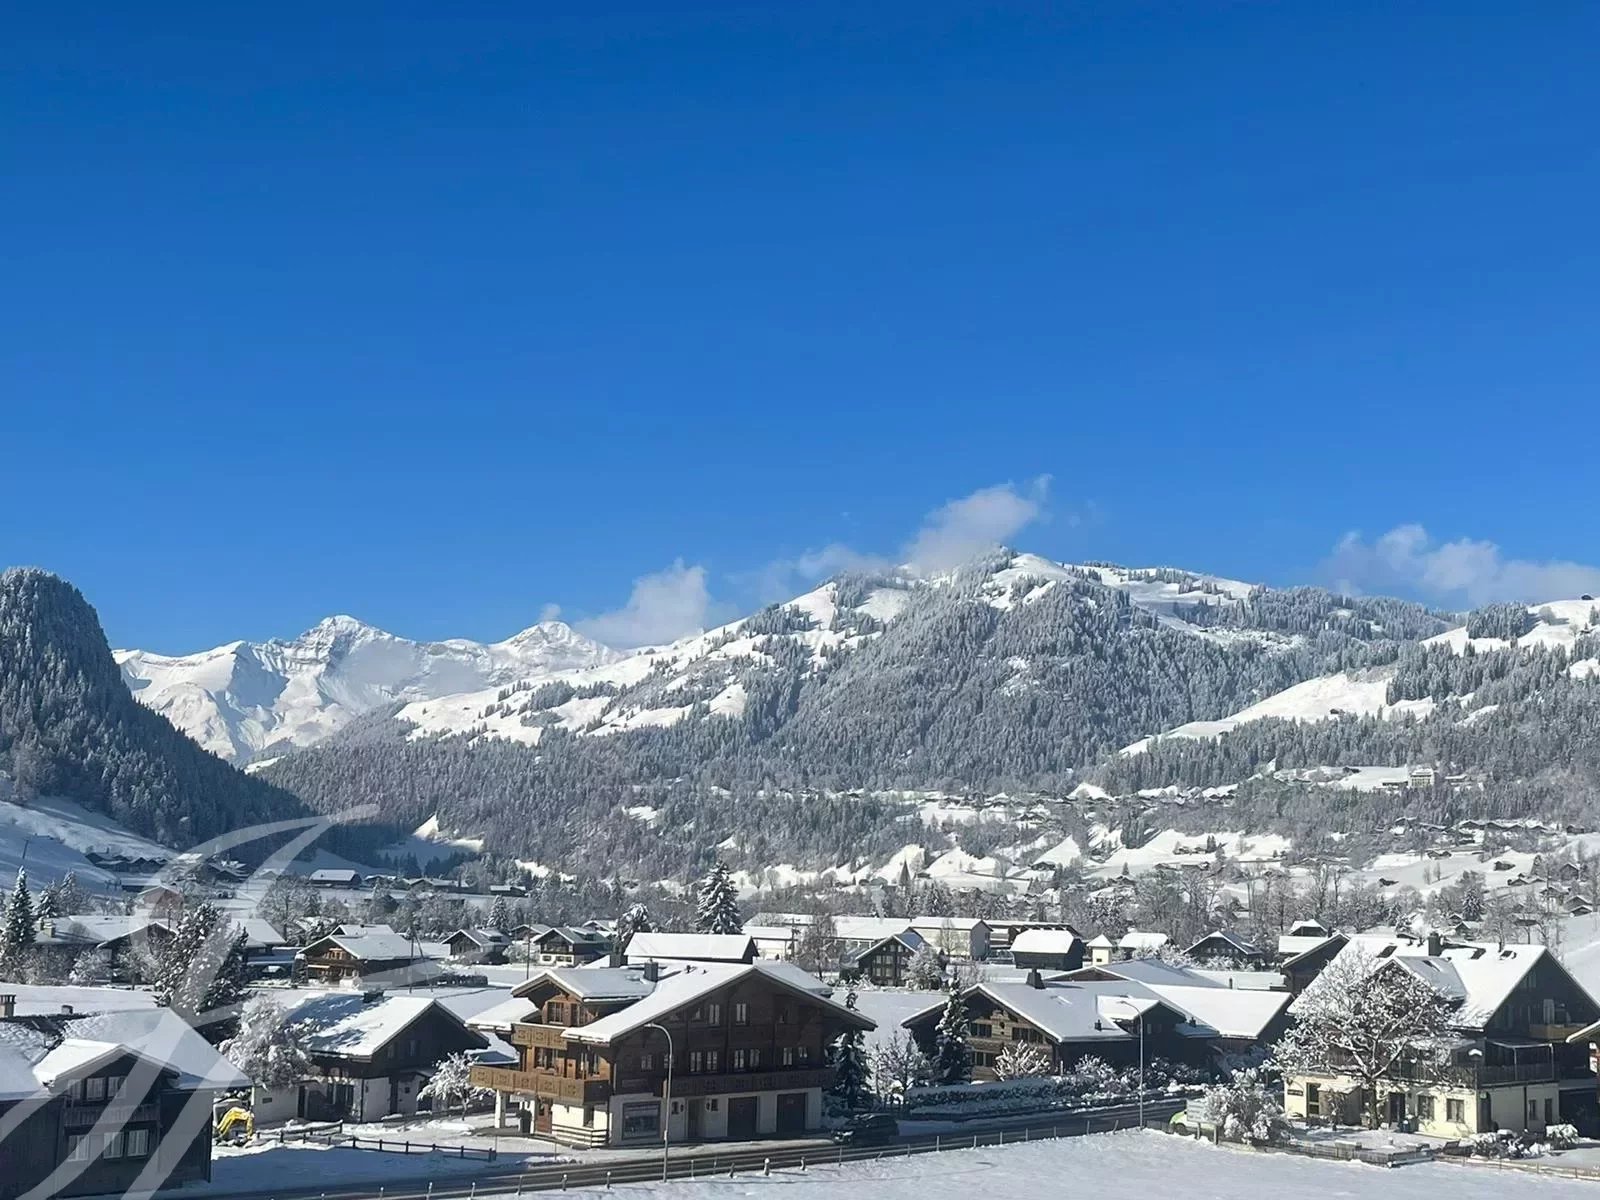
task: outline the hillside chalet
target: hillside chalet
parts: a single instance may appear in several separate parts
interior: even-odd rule
[[[665,1120],[673,1142],[749,1138],[819,1129],[822,1121],[822,1094],[833,1078],[826,1050],[841,1030],[874,1028],[870,1019],[831,1000],[826,985],[789,964],[762,960],[748,963],[649,962],[633,967],[543,969],[512,992],[527,1013],[485,1014],[485,1021],[507,1021],[518,1060],[516,1067],[474,1066],[472,1081],[495,1092],[497,1121],[514,1107],[525,1127],[570,1145],[659,1145]],[[670,1113],[664,1111],[670,1054]]]

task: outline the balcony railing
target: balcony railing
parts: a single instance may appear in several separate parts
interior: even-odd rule
[[[90,1127],[103,1120],[110,1126],[119,1127],[130,1124],[156,1121],[158,1117],[158,1106],[154,1103],[143,1103],[135,1104],[114,1101],[103,1105],[83,1104],[68,1105],[63,1112],[63,1122],[66,1127],[77,1129]]]
[[[511,1041],[514,1046],[534,1048],[561,1048],[565,1046],[563,1031],[567,1026],[539,1023],[513,1023]]]
[[[674,1071],[672,1078],[672,1094],[675,1098],[762,1091],[777,1091],[831,1086],[835,1079],[835,1069],[831,1066],[820,1067],[790,1068],[709,1074],[690,1074]],[[661,1093],[665,1077],[663,1071],[654,1073],[618,1077],[617,1090],[622,1093]]]

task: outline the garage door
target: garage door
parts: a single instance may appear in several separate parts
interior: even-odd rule
[[[735,1139],[748,1139],[756,1136],[757,1122],[757,1097],[734,1097],[728,1101],[728,1137]]]
[[[777,1132],[781,1134],[799,1133],[804,1131],[806,1114],[806,1093],[789,1093],[777,1095]]]

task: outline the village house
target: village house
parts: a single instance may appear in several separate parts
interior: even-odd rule
[[[1138,1063],[1142,1038],[1145,1061],[1154,1058],[1206,1066],[1220,1056],[1274,1041],[1286,1023],[1284,1014],[1291,997],[1285,992],[1235,990],[1175,968],[1170,978],[1178,982],[1146,983],[1103,975],[1092,979],[1095,968],[1083,968],[1074,979],[1047,980],[1034,970],[1021,982],[981,982],[961,992],[968,1014],[974,1080],[996,1079],[995,1062],[1006,1049],[1030,1045],[1046,1054],[1052,1070],[1061,1073],[1089,1055],[1121,1067]],[[941,1000],[902,1022],[925,1052],[934,1050],[936,1030],[946,1002]]]
[[[1275,957],[1262,950],[1251,941],[1238,934],[1223,930],[1215,930],[1201,938],[1184,952],[1189,958],[1202,963],[1228,963],[1244,968],[1263,967]]]
[[[313,985],[422,983],[441,975],[441,968],[425,954],[419,943],[384,926],[384,932],[331,933],[309,943],[296,954],[295,967],[297,977]]]
[[[1071,929],[1028,928],[1017,933],[1009,945],[1013,966],[1046,971],[1073,971],[1083,966],[1086,949],[1084,941]]]
[[[1287,931],[1279,935],[1277,947],[1280,964],[1325,942],[1334,933],[1318,921],[1307,919],[1298,921],[1291,925]]]
[[[886,918],[874,916],[838,916],[833,919],[834,931],[834,957],[840,966],[852,961],[856,955],[887,938],[911,928],[909,918]]]
[[[286,1020],[298,1027],[317,1074],[284,1088],[253,1090],[255,1120],[262,1123],[289,1119],[374,1121],[394,1115],[413,1116],[418,1110],[419,1094],[440,1061],[453,1053],[483,1051],[491,1043],[437,999],[400,992],[292,992],[284,994]]]
[[[745,925],[742,932],[754,940],[758,957],[766,959],[784,961],[792,959],[799,939],[799,927],[782,925],[762,925],[751,922]]]
[[[1116,955],[1116,946],[1106,934],[1102,933],[1097,935],[1086,944],[1090,965],[1102,965],[1112,962]]]
[[[606,935],[591,929],[564,927],[554,927],[533,939],[534,954],[531,960],[541,966],[579,966],[606,957],[612,949],[612,939]]]
[[[510,935],[500,930],[491,928],[471,927],[456,930],[445,939],[451,958],[461,961],[488,964],[499,964],[505,962],[511,943]]]
[[[911,962],[914,956],[929,945],[913,930],[906,930],[886,938],[862,951],[857,952],[848,964],[847,970],[878,987],[898,987],[906,985]]]
[[[1307,937],[1311,943],[1308,947],[1284,960],[1280,967],[1287,989],[1295,994],[1302,992],[1343,949],[1348,942],[1348,937],[1341,933],[1334,933],[1319,939]]]
[[[311,886],[326,888],[357,888],[361,886],[362,878],[359,872],[353,869],[324,868],[311,871],[306,877],[307,881]]]
[[[33,987],[24,1005],[11,990],[0,996],[0,1128],[0,1200],[14,1200],[37,1189],[61,1196],[128,1193],[146,1170],[155,1167],[150,1187],[172,1186],[211,1179],[210,1112],[213,1097],[249,1081],[179,1017],[165,1009],[127,1007],[121,1011],[89,1012],[98,989]],[[196,1127],[183,1119],[196,1104],[205,1116]],[[52,993],[73,997],[58,1003]]]
[[[1422,940],[1355,935],[1339,953],[1369,955],[1379,970],[1406,970],[1436,989],[1451,1005],[1448,1034],[1438,1052],[1399,1062],[1378,1084],[1378,1106],[1384,1121],[1406,1124],[1422,1134],[1453,1138],[1500,1130],[1541,1132],[1552,1123],[1570,1123],[1589,1135],[1600,1133],[1600,1106],[1588,1043],[1600,1025],[1600,1006],[1544,946],[1446,941],[1436,934]],[[1360,1082],[1346,1075],[1286,1077],[1284,1106],[1291,1116],[1307,1120],[1358,1124],[1367,1105]],[[1301,994],[1295,1005],[1308,1004],[1310,996]]]
[[[1007,918],[986,918],[986,924],[990,927],[989,954],[990,959],[1001,959],[1012,950],[1016,937],[1026,930],[1035,929],[1070,932],[1076,936],[1082,935],[1068,922]]]
[[[909,921],[909,928],[949,958],[967,961],[980,961],[988,958],[990,950],[990,926],[982,919],[945,916],[916,916]]]
[[[843,1029],[873,1029],[869,1019],[831,1000],[828,987],[790,964],[759,960],[752,962],[647,962],[636,967],[546,968],[513,991],[513,998],[527,1003],[527,1019],[511,1021],[511,1040],[519,1057],[516,1067],[477,1066],[473,1082],[495,1091],[497,1122],[514,1108],[526,1128],[577,1146],[661,1144],[663,1121],[673,1142],[748,1138],[820,1129],[823,1091],[834,1079],[826,1050]]]

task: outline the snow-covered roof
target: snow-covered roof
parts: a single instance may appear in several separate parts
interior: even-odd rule
[[[330,868],[322,868],[310,872],[307,877],[311,882],[346,882],[355,880],[359,878],[359,873],[352,869]]]
[[[312,951],[326,941],[330,941],[345,951],[353,958],[360,961],[408,961],[424,956],[421,947],[406,936],[391,932],[354,935],[332,934],[305,947],[302,954]]]
[[[683,963],[680,970],[663,973],[648,995],[620,1010],[591,1023],[564,1030],[564,1037],[577,1042],[610,1043],[652,1022],[657,1021],[723,988],[753,977],[764,977],[778,988],[806,996],[833,1012],[838,1018],[863,1030],[875,1029],[875,1023],[863,1015],[832,1000],[820,990],[821,982],[809,977],[809,987],[796,978],[805,974],[791,964],[758,961],[750,963]]]
[[[235,927],[244,931],[248,949],[264,949],[287,945],[287,940],[265,919],[250,917],[234,917],[233,922]]]
[[[583,1000],[596,1001],[635,1000],[650,994],[654,985],[646,979],[643,966],[628,967],[546,968],[534,972],[528,979],[514,988],[513,997],[529,996],[540,986],[548,982]]]
[[[833,919],[836,938],[841,940],[877,942],[910,928],[911,920],[904,918],[887,918],[872,916],[840,916]]]
[[[1011,945],[1012,953],[1065,955],[1071,953],[1073,946],[1081,940],[1071,930],[1025,929],[1012,939]]]
[[[968,931],[987,923],[979,918],[969,918],[949,916],[922,915],[912,917],[909,923],[913,929],[935,929]]]
[[[1210,986],[1181,986],[1153,984],[1146,986],[1170,1005],[1188,1014],[1195,1023],[1210,1027],[1224,1037],[1257,1040],[1273,1020],[1281,1014],[1293,998],[1290,993],[1281,991],[1252,990]]]
[[[498,947],[508,945],[510,941],[509,935],[503,931],[492,927],[464,927],[454,931],[445,939],[447,943],[459,937],[465,937],[481,947]]]
[[[80,914],[54,918],[44,922],[50,932],[41,929],[36,935],[36,941],[77,943],[96,946],[151,930],[170,932],[170,922],[144,914]]]
[[[1284,934],[1279,936],[1277,946],[1279,956],[1286,960],[1300,956],[1310,951],[1321,947],[1333,938],[1339,937],[1339,934],[1301,935]]]
[[[1435,955],[1429,955],[1429,943],[1408,938],[1354,935],[1334,959],[1336,963],[1347,956],[1366,955],[1377,967],[1391,962],[1406,968],[1456,1005],[1449,1022],[1458,1029],[1483,1029],[1530,971],[1548,955],[1544,946],[1524,944],[1502,946],[1489,942],[1446,941]],[[1324,977],[1320,976],[1302,996],[1312,993]],[[1574,980],[1572,985],[1582,991],[1582,987]]]
[[[45,1085],[127,1052],[175,1071],[177,1086],[184,1089],[226,1089],[248,1086],[249,1080],[181,1018],[168,1009],[151,1008],[98,1014],[70,1020],[63,1028],[64,1039],[37,1063],[33,1073]]]
[[[1151,953],[1165,946],[1170,939],[1166,934],[1131,929],[1116,943],[1120,949],[1141,953]]]
[[[761,941],[793,941],[797,936],[797,930],[789,926],[746,924],[743,928],[743,934]]]
[[[754,941],[749,934],[725,934],[640,932],[633,935],[623,950],[628,963],[644,962],[652,960],[734,962],[748,961],[755,953]]]
[[[1253,957],[1260,953],[1255,944],[1242,936],[1226,930],[1214,930],[1198,940],[1194,945],[1190,947],[1188,953],[1192,952],[1209,941],[1219,940],[1233,947],[1243,957]]]
[[[867,958],[889,943],[899,943],[914,953],[928,945],[926,940],[914,930],[905,930],[879,940],[850,954],[851,962],[858,962]]]
[[[1106,934],[1102,933],[1097,935],[1087,943],[1088,948],[1105,949],[1111,949],[1115,947],[1115,943],[1112,942]]]
[[[433,997],[394,993],[366,994],[348,991],[300,993],[300,999],[287,1010],[288,1019],[303,1029],[305,1045],[312,1053],[370,1059],[422,1016],[436,1010],[458,1024],[466,1025],[450,1009]],[[483,1035],[473,1030],[473,1035],[487,1045]]]
[[[0,989],[16,997],[16,1016],[59,1015],[69,1010],[75,1014],[90,1014],[155,1008],[155,995],[147,990],[126,988],[20,984],[7,982]]]
[[[531,1021],[537,1013],[537,1006],[525,998],[514,996],[467,1018],[465,1023],[474,1030],[508,1033],[514,1023]]]
[[[1213,983],[1193,969],[1155,959],[1133,959],[1125,961],[1083,967],[1068,976],[1074,979],[1088,979],[1109,974],[1121,979],[1143,983],[1176,986],[1212,986],[1223,987],[1227,985]]]

